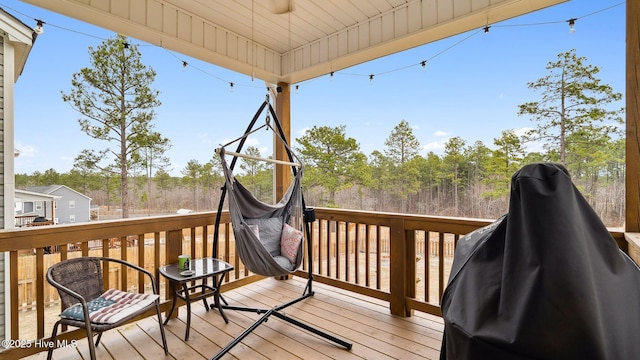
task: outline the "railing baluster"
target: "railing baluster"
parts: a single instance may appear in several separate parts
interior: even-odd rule
[[[331,237],[330,220],[326,220],[326,234],[327,244],[326,242],[327,248],[326,270],[326,275],[331,278],[331,259],[332,255],[331,242]]]
[[[141,268],[146,268],[145,263],[145,234],[138,234],[138,241],[137,245],[138,255],[138,266],[143,267]],[[146,276],[139,272],[138,279],[138,293],[144,293],[145,287],[145,282]]]
[[[370,225],[365,224],[365,279],[365,286],[368,287],[370,286],[370,275],[371,277],[370,268],[370,255],[371,249],[370,244],[371,240],[370,235]]]
[[[128,284],[128,273],[127,269],[125,265],[120,265],[120,289],[124,291],[129,291]],[[127,250],[128,241],[127,240],[128,236],[125,235],[120,238],[120,259],[125,260],[123,261],[128,261]]]
[[[381,288],[381,270],[382,266],[381,261],[381,228],[378,224],[376,227],[376,289],[380,290]]]
[[[44,337],[44,323],[45,319],[44,310],[44,276],[45,272],[44,265],[44,249],[40,247],[36,249],[36,307],[37,329],[37,337],[40,338]]]
[[[350,239],[349,222],[345,222],[344,224],[345,228],[344,232],[345,238],[344,243],[345,241],[345,259],[344,263],[345,271],[345,281],[348,282],[350,281],[350,245]],[[338,231],[338,235],[342,233],[342,231]],[[339,250],[338,252],[338,257],[339,255]]]
[[[429,253],[430,245],[430,238],[431,232],[426,230],[424,235],[425,239],[423,245],[423,251],[424,263],[423,276],[425,280],[424,283],[424,302],[430,302],[429,296],[430,282],[431,284],[430,277],[430,251]]]
[[[444,263],[445,259],[444,254],[445,253],[444,244],[445,235],[442,231],[439,234],[439,250],[438,254],[439,260],[439,275],[438,279],[439,281],[439,285],[438,292],[439,298],[441,298],[444,290]]]
[[[161,262],[160,255],[161,255],[160,246],[161,232],[154,232],[154,269],[156,270],[151,272],[154,274],[154,280],[156,284],[156,288],[160,294],[160,280],[159,267],[163,265]],[[165,242],[166,240],[166,232],[165,234]]]
[[[359,223],[355,223],[354,229],[355,229],[354,249],[355,257],[355,281],[356,285],[361,283],[360,277],[360,273],[359,268],[360,270],[360,232],[359,234],[360,225]]]
[[[207,257],[211,256],[211,253],[209,253],[208,246],[208,229],[209,227],[205,225],[206,226],[202,226],[202,257]]]
[[[326,251],[328,246],[323,246],[327,238],[327,231],[326,220],[318,220],[318,252],[320,256],[318,260],[318,273],[327,275],[327,259],[328,255]]]
[[[16,290],[10,292],[10,300],[11,302],[9,307],[11,312],[11,323],[10,327],[11,333],[11,339],[15,340],[20,339],[19,328],[19,322],[18,309],[19,305],[18,292],[18,251],[10,251],[9,259],[10,263],[10,276],[9,280],[10,284],[10,288]]]
[[[190,246],[191,252],[190,250],[191,258],[194,259],[197,257],[196,246],[196,229],[195,227],[191,227],[190,230]]]
[[[89,250],[88,241],[85,241],[81,242],[81,252],[83,257],[85,257],[89,256]]]

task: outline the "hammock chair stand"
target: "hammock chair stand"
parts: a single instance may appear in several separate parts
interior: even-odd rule
[[[314,292],[312,288],[313,278],[312,272],[313,268],[310,223],[315,222],[315,214],[312,208],[307,209],[304,204],[304,200],[301,193],[302,202],[304,229],[303,241],[306,238],[307,256],[307,283],[301,296],[283,304],[270,308],[258,308],[229,305],[225,299],[221,296],[224,309],[257,313],[263,315],[216,354],[212,359],[219,359],[263,323],[267,322],[270,317],[274,316],[280,319],[343,347],[348,350],[352,349],[352,344],[289,316],[281,312],[286,308],[308,298],[313,296]],[[294,162],[294,157],[287,144],[284,132],[267,95],[267,98],[259,108],[246,130],[243,136],[222,147],[227,146],[232,143],[239,140],[236,152],[225,152],[230,156],[234,156],[228,169],[232,171],[238,158],[243,157],[256,158],[240,154],[247,136],[258,130],[253,128],[260,115],[267,107],[276,127],[275,129],[271,128],[284,145],[290,162],[270,159],[260,159],[268,162],[291,165],[294,175],[298,175],[295,167],[301,165]],[[218,235],[223,205],[227,191],[227,182],[222,189],[215,225],[213,249],[213,257],[217,259]],[[271,274],[261,274],[257,275],[272,276]],[[297,256],[302,256],[302,249]],[[266,126],[270,127],[268,119]],[[224,152],[221,157],[225,156]]]

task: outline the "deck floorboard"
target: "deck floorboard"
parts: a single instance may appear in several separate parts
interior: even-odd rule
[[[438,359],[444,325],[441,318],[427,314],[417,313],[412,317],[404,318],[391,315],[387,304],[383,301],[318,283],[313,283],[314,296],[289,306],[284,313],[316,328],[352,343],[354,347],[349,351],[319,336],[312,334],[273,316],[257,328],[227,354],[222,359],[316,359],[320,360],[329,359]],[[192,304],[191,330],[189,340],[185,342],[186,308],[181,307],[177,318],[170,320],[165,328],[170,354],[165,358],[161,343],[161,338],[155,318],[151,317],[105,333],[97,352],[98,359],[125,359],[129,360],[148,359],[210,359],[262,315],[252,312],[225,310],[230,324],[225,324],[218,311],[207,311],[200,301]],[[299,297],[305,289],[306,280],[295,277],[288,280],[266,279],[223,293],[224,298],[232,305],[268,309]],[[59,360],[88,358],[88,343],[82,339],[76,348],[55,349],[53,358]],[[32,356],[28,359],[46,359],[46,352]]]

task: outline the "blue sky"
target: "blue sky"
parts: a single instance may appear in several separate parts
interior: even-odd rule
[[[623,94],[625,89],[625,3],[618,0],[575,0],[493,25],[487,34],[480,29],[363,64],[291,86],[292,138],[299,137],[312,126],[346,126],[346,135],[356,139],[366,156],[375,150],[383,151],[385,141],[401,120],[407,120],[423,148],[423,155],[430,151],[441,155],[444,143],[451,137],[459,136],[470,145],[479,140],[490,147],[503,130],[517,130],[535,126],[528,118],[517,116],[517,105],[540,98],[526,84],[547,75],[546,64],[557,59],[557,54],[573,49],[589,63],[600,68],[599,79]],[[46,23],[31,52],[23,72],[15,86],[15,144],[21,155],[15,161],[15,173],[29,173],[52,168],[61,173],[70,171],[74,159],[84,148],[103,149],[111,145],[90,138],[81,131],[77,121],[80,115],[61,99],[61,92],[70,92],[72,74],[89,65],[88,46],[96,47],[114,33],[14,0],[0,0],[0,7],[33,28],[37,18]],[[170,174],[178,176],[190,159],[205,163],[213,157],[215,148],[241,135],[266,95],[265,83],[131,38],[142,53],[142,61],[158,73],[152,88],[159,90],[162,104],[156,111],[155,129],[171,140],[172,147],[166,154],[171,160]],[[270,155],[272,146],[267,135],[259,134],[250,138],[250,144],[258,147],[264,156]],[[574,32],[570,32],[566,19],[577,18]],[[420,65],[422,60],[429,60],[424,70]],[[235,82],[234,90],[230,91],[229,82]],[[373,81],[369,81],[369,74],[375,74]]]

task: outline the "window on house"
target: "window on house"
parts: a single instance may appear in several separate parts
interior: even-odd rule
[[[35,202],[35,209],[36,211],[44,209],[43,208],[43,203],[44,202],[39,201]]]
[[[75,208],[75,202],[74,200],[70,200],[69,203],[69,208]]]
[[[74,214],[70,214],[69,216],[69,220],[72,224],[73,223],[76,221],[76,218]]]

